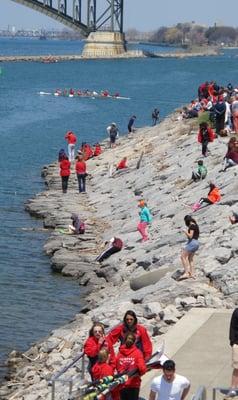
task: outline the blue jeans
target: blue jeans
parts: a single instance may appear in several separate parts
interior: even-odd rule
[[[86,190],[86,174],[77,174],[78,183],[79,187],[79,192],[85,192]]]

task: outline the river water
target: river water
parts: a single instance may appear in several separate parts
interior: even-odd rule
[[[56,159],[58,150],[65,146],[64,137],[66,130],[74,130],[81,141],[88,141],[92,143],[105,137],[105,127],[114,120],[119,126],[121,133],[125,132],[129,117],[133,114],[137,115],[136,126],[150,125],[152,108],[159,107],[163,118],[176,108],[188,102],[195,97],[197,87],[202,81],[215,79],[219,83],[229,83],[238,84],[238,50],[231,50],[220,56],[183,59],[149,59],[69,61],[52,64],[34,63],[2,63],[0,79],[0,140],[1,146],[0,169],[3,177],[0,187],[0,208],[1,212],[0,239],[0,364],[12,349],[26,350],[34,341],[41,339],[51,330],[69,321],[80,309],[80,288],[73,280],[51,273],[49,260],[43,253],[43,246],[48,235],[37,230],[42,227],[42,221],[32,219],[24,210],[24,202],[45,188],[39,174],[42,166]],[[75,41],[44,41],[25,39],[0,39],[0,54],[76,54],[81,52],[82,43]],[[97,90],[105,89],[132,98],[128,100],[57,98],[53,96],[39,96],[38,91],[52,92],[57,88],[71,88],[69,87]]]

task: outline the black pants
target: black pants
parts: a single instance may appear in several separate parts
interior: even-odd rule
[[[210,205],[214,203],[212,202],[207,198],[201,198],[199,201],[200,204],[204,203],[208,203],[206,204]]]
[[[202,143],[202,155],[206,156],[207,152],[207,148],[209,141],[208,140],[204,140]]]
[[[138,400],[139,398],[139,388],[125,388],[121,390],[120,391],[120,399],[123,400]]]
[[[110,247],[110,248],[101,253],[96,259],[96,261],[100,262],[109,257],[113,254],[121,250],[121,249],[114,247]]]
[[[128,125],[128,132],[131,133],[132,131],[132,126],[130,125]]]
[[[68,184],[69,176],[63,176],[61,177],[62,181],[62,189],[63,193],[67,193]]]
[[[221,130],[224,130],[225,116],[225,114],[221,114],[223,115],[216,115],[216,119],[215,123],[216,127],[216,134],[219,135]]]

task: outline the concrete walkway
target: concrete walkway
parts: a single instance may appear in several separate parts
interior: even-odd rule
[[[165,354],[176,361],[177,373],[186,376],[191,382],[191,389],[188,398],[192,396],[200,385],[204,385],[207,389],[207,399],[212,399],[212,388],[217,386],[222,387],[229,387],[232,373],[231,360],[231,349],[229,345],[229,327],[231,315],[233,310],[195,309],[190,310],[164,337],[165,341]],[[150,383],[154,376],[161,372],[157,371],[152,371],[144,376],[141,392],[141,397],[148,399],[150,388]],[[217,399],[225,397],[218,394]]]

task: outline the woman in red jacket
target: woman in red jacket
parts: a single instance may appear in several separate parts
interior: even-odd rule
[[[67,193],[68,183],[69,178],[70,174],[70,166],[71,164],[67,156],[65,156],[65,157],[60,163],[60,174],[62,182],[62,189],[63,193]]]
[[[84,158],[82,154],[79,154],[77,158],[77,161],[75,167],[76,172],[78,181],[79,188],[79,192],[82,193],[82,192],[85,193],[86,191],[86,175],[87,177],[86,168],[86,164],[84,160]]]
[[[134,333],[136,337],[135,346],[140,349],[143,354],[145,360],[147,360],[151,357],[152,353],[152,344],[148,333],[145,327],[137,323],[137,317],[133,310],[128,310],[125,314],[123,321],[123,323],[119,325],[112,329],[108,336],[108,337],[112,344],[115,344],[119,340],[124,345],[126,336],[128,332]]]
[[[105,334],[104,326],[102,323],[96,322],[95,322],[89,332],[89,337],[86,341],[84,345],[84,353],[88,356],[89,360],[89,364],[88,368],[91,375],[92,368],[94,365],[98,360],[98,355],[100,350],[104,348],[108,349],[109,353],[109,363],[114,369],[115,367],[115,355],[114,350],[112,345]]]
[[[128,378],[128,380],[124,383],[120,389],[120,400],[139,400],[139,393],[141,382],[141,377],[147,370],[142,352],[136,347],[135,343],[136,339],[136,335],[130,332],[125,336],[125,344],[120,346],[116,361],[116,368],[119,374],[125,372],[125,373],[130,372],[136,369],[138,370],[136,374]]]

